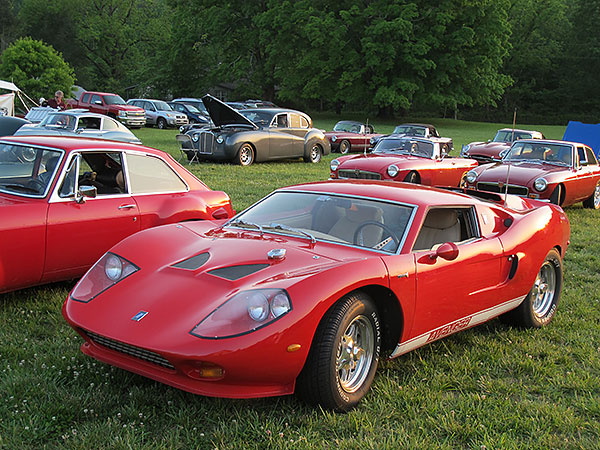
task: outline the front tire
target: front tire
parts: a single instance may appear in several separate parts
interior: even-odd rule
[[[305,162],[313,163],[317,163],[320,162],[322,156],[322,152],[320,146],[317,144],[313,144],[309,153],[309,155],[303,158]]]
[[[413,171],[410,171],[406,176],[403,181],[409,183],[418,184],[419,182],[419,177],[417,173]]]
[[[250,166],[254,161],[255,157],[254,148],[248,143],[246,143],[241,146],[236,155],[235,159],[235,163],[242,166]]]
[[[163,118],[159,118],[157,121],[157,128],[162,129],[166,129],[167,127],[167,123],[165,119]]]
[[[341,141],[339,147],[339,151],[341,154],[345,154],[349,153],[351,149],[351,145],[349,141],[344,139],[344,140]]]
[[[517,308],[507,313],[502,317],[504,321],[512,325],[527,328],[539,328],[548,324],[554,318],[559,301],[561,292],[563,276],[563,270],[562,261],[558,252],[556,249],[552,249],[546,257],[540,269],[532,287],[527,296]]]
[[[562,191],[562,187],[560,184],[556,186],[549,199],[551,203],[555,204],[560,206],[561,202]]]
[[[583,207],[588,208],[596,210],[600,209],[600,182],[598,182],[595,187],[593,194],[587,199],[583,201]]]
[[[297,381],[297,393],[309,403],[319,405],[323,408],[340,412],[345,412],[357,405],[370,389],[377,367],[381,343],[381,331],[378,313],[370,297],[363,293],[357,292],[346,295],[325,314],[318,327],[305,365]]]

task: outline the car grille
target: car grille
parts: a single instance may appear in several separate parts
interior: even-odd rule
[[[86,330],[84,330],[85,334],[95,343],[115,351],[129,355],[143,360],[175,371],[175,368],[167,359],[156,353],[131,345],[114,340]]]
[[[213,133],[209,132],[202,132],[198,134],[198,140],[196,143],[198,149],[198,153],[203,154],[212,154],[215,144],[215,137]]]
[[[367,179],[380,180],[382,176],[378,173],[371,172],[355,169],[357,170],[338,170],[338,178],[351,179]]]
[[[489,183],[481,182],[477,184],[477,189],[479,190],[497,193],[506,193],[506,187],[504,184],[501,188],[498,183]],[[508,193],[521,196],[528,196],[528,188],[522,186],[508,185]]]
[[[141,111],[127,111],[127,116],[130,117],[134,118],[135,117],[140,117],[145,116],[145,112]]]

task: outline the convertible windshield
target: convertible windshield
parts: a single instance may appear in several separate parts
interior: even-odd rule
[[[77,118],[73,115],[60,113],[58,114],[50,114],[40,123],[40,127],[41,126],[56,128],[62,128],[66,130],[75,130],[77,122]]]
[[[361,123],[351,122],[342,121],[337,123],[336,124],[333,129],[333,131],[344,132],[357,133],[361,133]]]
[[[40,197],[45,196],[55,174],[61,155],[60,151],[49,150],[23,145],[15,145],[0,143],[0,191],[18,195]]]
[[[431,158],[434,156],[434,144],[430,142],[410,140],[411,139],[394,139],[386,138],[388,139],[383,139],[378,142],[373,150],[373,153],[396,153],[409,154],[422,157]]]
[[[493,140],[493,142],[513,142],[514,140],[527,139],[532,139],[532,134],[527,132],[508,130],[499,130]]]
[[[285,234],[312,241],[328,241],[342,244],[368,248],[391,253],[395,253],[403,241],[413,208],[409,206],[361,198],[347,197],[321,193],[290,192],[280,191],[272,194],[259,203],[238,215],[225,226],[267,233]]]
[[[104,100],[107,105],[126,105],[126,103],[120,96],[116,95],[104,95]]]
[[[405,134],[411,136],[424,137],[426,134],[426,128],[421,126],[401,125],[395,127],[393,134]]]
[[[572,166],[572,147],[568,145],[543,143],[517,142],[511,147],[510,151],[504,158],[505,161],[519,161],[524,160],[529,161],[546,162],[559,165]]]

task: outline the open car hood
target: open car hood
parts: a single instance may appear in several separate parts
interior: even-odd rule
[[[251,126],[255,129],[259,129],[257,125],[226,104],[214,97],[208,94],[207,94],[201,98],[208,112],[213,123],[217,126],[238,125]]]

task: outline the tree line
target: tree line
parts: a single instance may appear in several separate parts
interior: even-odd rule
[[[595,0],[257,0],[42,0],[4,0],[0,5],[0,77],[6,77],[26,64],[7,51],[24,36],[50,45],[62,55],[78,84],[88,89],[116,92],[126,97],[139,96],[157,97],[200,96],[215,86],[227,86],[233,99],[260,98],[303,109],[338,111],[363,111],[384,116],[426,113],[440,116],[508,121],[516,108],[522,121],[561,123],[568,119],[597,121],[600,59],[600,4]]]

